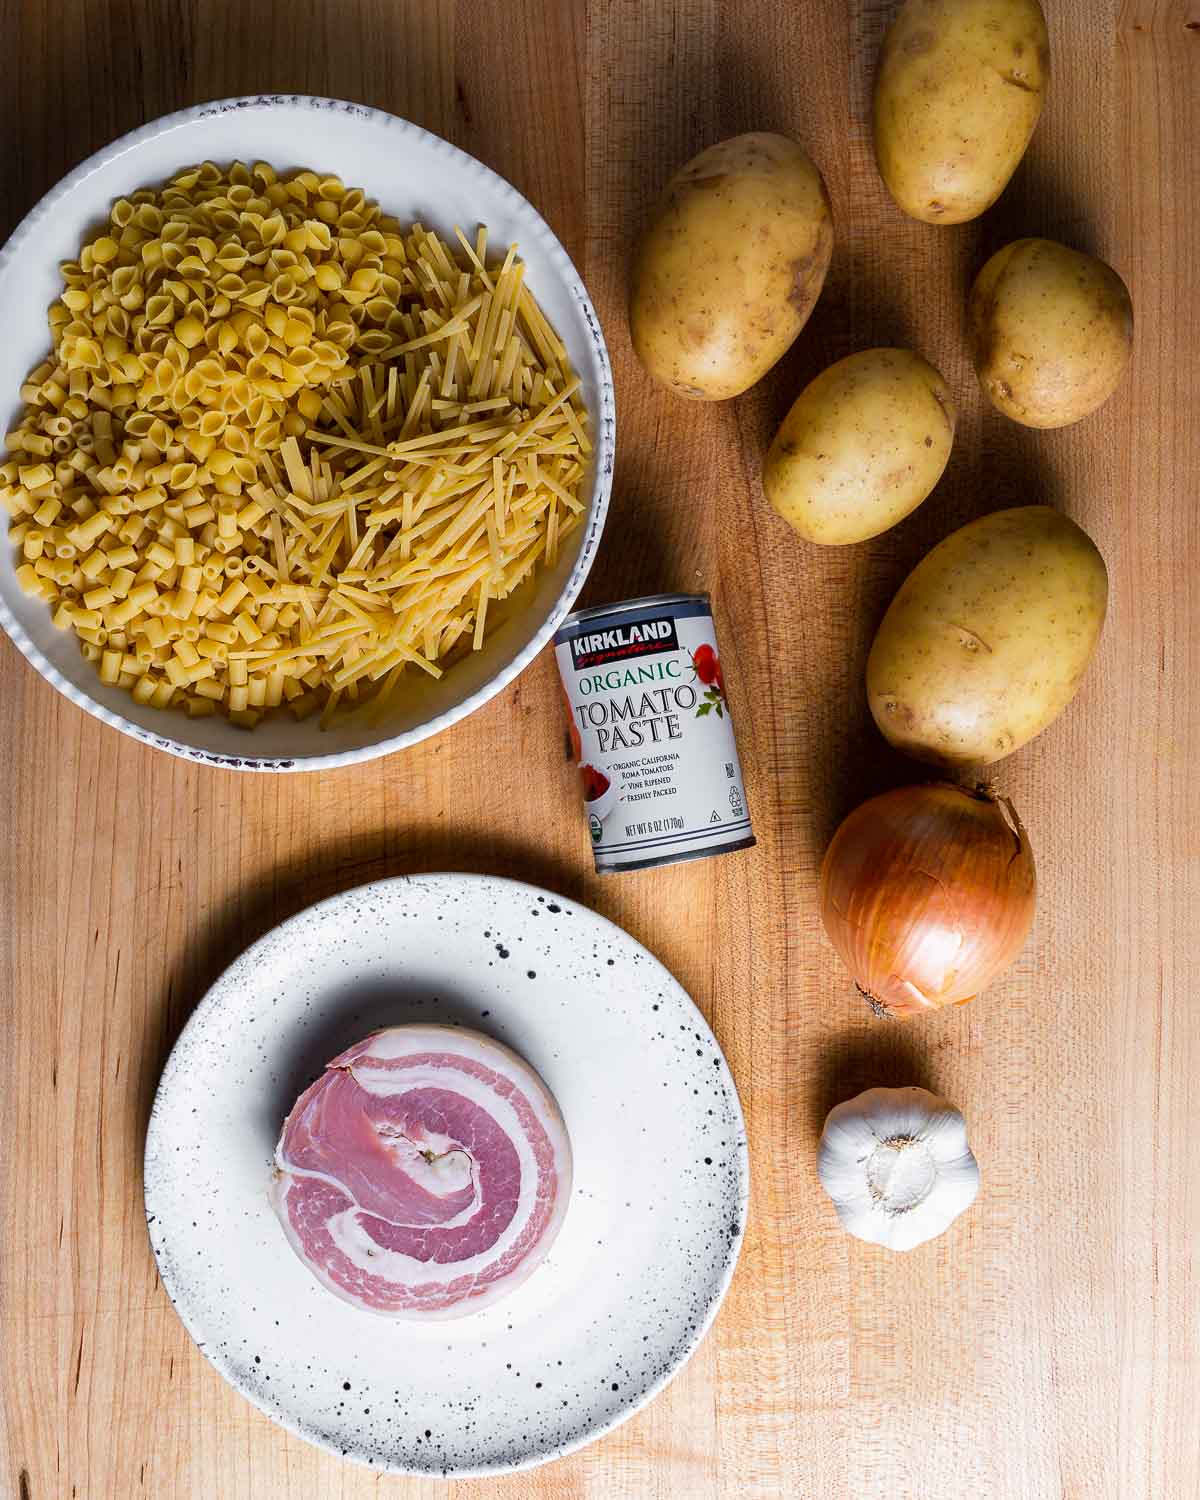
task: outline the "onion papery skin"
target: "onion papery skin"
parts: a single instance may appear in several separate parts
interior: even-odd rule
[[[1035,865],[1029,841],[1011,803],[983,787],[971,790],[947,782],[898,788],[865,802],[841,823],[826,853],[820,878],[820,910],[829,939],[877,1014],[901,1018],[971,1000],[1013,963],[1033,924],[1036,899]]]

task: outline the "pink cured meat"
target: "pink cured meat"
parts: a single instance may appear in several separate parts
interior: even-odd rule
[[[355,1306],[397,1319],[437,1319],[464,1316],[504,1296],[527,1278],[543,1259],[560,1228],[570,1194],[572,1153],[558,1106],[534,1070],[506,1047],[478,1033],[454,1027],[410,1024],[377,1032],[331,1061],[322,1076],[301,1095],[284,1124],[277,1150],[271,1201],[298,1257],[329,1290]]]

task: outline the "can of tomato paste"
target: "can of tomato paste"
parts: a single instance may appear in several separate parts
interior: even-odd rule
[[[748,848],[754,841],[708,595],[666,594],[580,611],[568,617],[555,636],[556,655],[566,700],[571,748],[579,767],[597,871],[602,873],[650,867]]]

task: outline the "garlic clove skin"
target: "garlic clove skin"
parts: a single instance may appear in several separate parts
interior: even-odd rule
[[[873,1088],[833,1108],[825,1121],[818,1157],[818,1173],[847,1233],[895,1251],[907,1251],[940,1235],[977,1198],[980,1182],[979,1168],[968,1144],[964,1116],[947,1101],[919,1087]]]

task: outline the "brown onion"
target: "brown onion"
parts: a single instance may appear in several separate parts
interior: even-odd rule
[[[820,883],[820,910],[829,938],[877,1014],[902,1017],[972,999],[1011,964],[1022,947],[1033,923],[1036,884],[1034,861],[1026,835],[1010,802],[983,787],[973,790],[943,783],[900,788],[872,799],[853,811],[838,828],[823,861]]]

